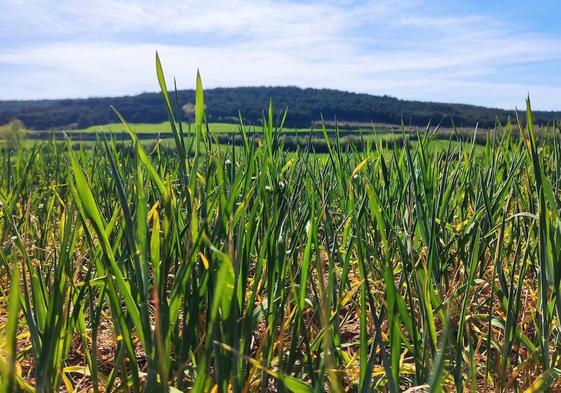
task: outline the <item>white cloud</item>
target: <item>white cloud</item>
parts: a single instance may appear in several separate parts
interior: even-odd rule
[[[95,2],[62,0],[55,8],[47,1],[30,1],[22,6],[19,0],[4,0],[8,2],[0,8],[0,38],[14,36],[0,50],[0,99],[118,95],[157,90],[154,68],[154,51],[159,49],[168,77],[177,76],[180,87],[192,87],[196,69],[200,67],[206,87],[242,85],[294,85],[331,88],[427,100],[463,102],[511,108],[522,103],[526,93],[531,92],[536,108],[560,109],[561,87],[544,81],[534,85],[508,80],[490,80],[490,76],[509,66],[561,59],[561,43],[558,38],[516,31],[506,23],[474,14],[461,19],[453,15],[429,16],[423,14],[423,3],[417,0],[402,2],[387,0],[375,2],[318,2],[304,3],[261,1],[218,1],[203,5],[196,1],[170,1],[162,3],[140,0],[132,2],[102,0]]]
[[[53,35],[70,33],[93,34],[136,32],[140,30],[163,33],[216,33],[225,35],[240,34],[251,36],[265,34],[275,36],[296,35],[313,32],[324,34],[348,28],[350,22],[357,23],[371,18],[387,16],[409,5],[410,1],[385,0],[375,4],[369,3],[355,5],[351,2],[328,2],[314,1],[301,3],[297,2],[262,0],[219,0],[208,2],[189,0],[172,0],[157,2],[150,0],[125,1],[121,0],[104,0],[90,1],[62,0],[55,2],[48,0],[5,0],[3,12],[0,16],[5,30]],[[21,23],[23,17],[26,23]]]

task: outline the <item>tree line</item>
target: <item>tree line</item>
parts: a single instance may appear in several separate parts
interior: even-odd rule
[[[238,87],[207,89],[205,93],[208,122],[236,122],[240,113],[246,122],[255,124],[259,123],[271,99],[276,108],[288,108],[287,127],[309,127],[323,118],[327,121],[354,122],[378,122],[422,126],[430,121],[448,126],[472,127],[477,123],[484,127],[492,127],[498,119],[503,122],[516,116],[513,111],[470,105],[403,100],[388,96],[379,96],[346,92],[337,90],[290,87]],[[94,125],[110,123],[118,120],[109,106],[114,105],[130,123],[158,123],[167,120],[161,93],[144,93],[132,96],[73,99],[10,101],[0,101],[0,125],[15,119],[21,120],[28,129],[42,130],[70,128],[84,128]],[[195,96],[194,90],[182,90],[171,94],[176,100],[177,110],[185,120],[189,120]],[[550,123],[561,118],[561,112],[535,111],[534,116],[536,123]]]

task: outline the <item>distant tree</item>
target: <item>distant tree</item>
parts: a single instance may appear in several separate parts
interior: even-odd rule
[[[24,124],[20,120],[16,119],[9,122],[9,123],[3,126],[0,126],[0,138],[4,143],[6,148],[12,150],[17,150],[25,138],[26,136],[26,132]]]
[[[187,103],[181,107],[183,111],[185,116],[185,120],[192,122],[195,118],[195,106],[191,103]]]

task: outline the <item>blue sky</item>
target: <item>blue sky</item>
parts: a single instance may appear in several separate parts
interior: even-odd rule
[[[123,95],[157,90],[153,53],[159,50],[168,78],[177,77],[179,87],[192,88],[197,67],[201,70],[205,87],[256,85],[295,85],[305,87],[323,87],[431,101],[466,103],[506,108],[521,107],[528,92],[536,109],[561,110],[561,25],[557,22],[561,11],[561,1],[544,0],[531,3],[527,1],[438,0],[318,1],[210,1],[174,0],[157,2],[152,0],[1,0],[0,5],[0,99],[58,98]]]

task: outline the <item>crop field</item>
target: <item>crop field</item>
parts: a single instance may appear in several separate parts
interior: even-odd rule
[[[122,117],[120,128],[129,134],[129,142],[118,142],[102,135],[87,148],[51,141],[33,143],[13,153],[3,152],[0,163],[0,390],[8,392],[179,392],[320,392],[561,391],[561,136],[535,134],[529,100],[523,123],[505,125],[488,132],[483,146],[464,140],[437,141],[434,126],[417,133],[416,141],[382,149],[380,139],[370,139],[359,149],[324,131],[325,152],[318,154],[305,144],[290,152],[283,147],[282,126],[285,114],[270,106],[254,140],[242,122],[235,127],[241,142],[237,147],[218,143],[216,132],[207,132],[202,82],[197,75],[195,120],[189,131],[177,122],[158,59],[157,74],[170,120],[167,126],[174,142],[147,147]]]
[[[128,125],[138,134],[149,133],[171,133],[172,129],[169,122],[165,122],[156,124],[142,123],[132,123]],[[75,130],[75,132],[95,133],[102,132],[112,132],[117,133],[122,132],[126,132],[126,129],[122,123],[109,123],[111,124],[106,124],[91,126],[87,128]],[[223,123],[209,123],[208,126],[215,133],[236,132],[238,127],[237,124]],[[190,126],[190,124],[186,122],[182,122],[182,127],[187,131]]]

